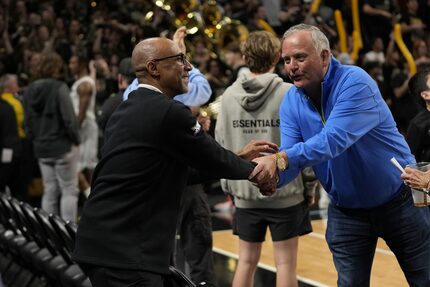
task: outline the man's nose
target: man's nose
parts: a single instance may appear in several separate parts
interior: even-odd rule
[[[291,59],[289,64],[287,65],[286,69],[290,71],[294,71],[293,72],[297,70],[299,66],[298,65],[297,61],[293,59]]]
[[[185,62],[184,68],[186,71],[190,71],[192,70],[192,66],[190,62],[189,62],[187,58]]]

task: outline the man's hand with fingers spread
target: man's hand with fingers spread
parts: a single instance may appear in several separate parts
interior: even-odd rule
[[[175,32],[172,40],[178,45],[184,55],[186,52],[186,48],[185,43],[184,41],[187,34],[186,32],[186,28],[187,27],[183,26],[179,28],[175,31]]]

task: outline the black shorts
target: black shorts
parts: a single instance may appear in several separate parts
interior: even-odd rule
[[[306,202],[304,200],[302,203],[288,208],[273,209],[245,208],[236,208],[233,224],[233,234],[238,235],[240,239],[249,242],[261,242],[265,241],[267,227],[269,227],[273,241],[281,241],[312,232],[312,227],[310,222],[309,209]]]

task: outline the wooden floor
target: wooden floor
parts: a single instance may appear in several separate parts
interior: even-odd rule
[[[337,274],[333,264],[332,257],[325,240],[325,220],[313,220],[312,223],[314,231],[311,234],[301,237],[299,242],[298,265],[298,278],[309,285],[321,287],[330,286],[336,286]],[[395,287],[408,286],[405,278],[400,268],[394,255],[389,249],[383,240],[379,240],[372,269],[371,282],[370,286],[374,287],[387,287],[385,286]],[[233,235],[231,230],[224,230],[213,232],[214,247],[214,251],[220,253],[236,258],[238,253],[238,237]],[[266,269],[274,271],[273,248],[269,234],[268,237],[263,245],[261,258],[259,266]]]

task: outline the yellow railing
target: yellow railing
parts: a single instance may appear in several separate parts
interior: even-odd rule
[[[417,72],[416,64],[412,55],[406,46],[403,40],[401,30],[401,25],[399,24],[395,24],[394,29],[394,33],[395,41],[400,50],[407,62],[409,66],[409,73],[413,75]]]

